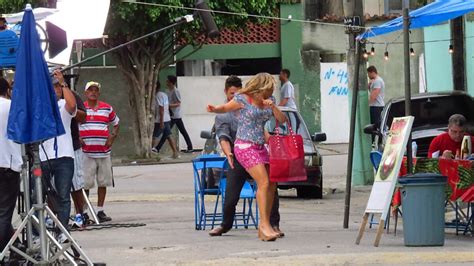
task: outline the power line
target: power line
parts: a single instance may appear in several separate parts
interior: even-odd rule
[[[317,21],[310,21],[298,19],[290,18],[292,17],[285,18],[269,16],[241,13],[225,11],[217,10],[208,10],[196,8],[179,6],[164,4],[152,3],[135,1],[131,0],[121,0],[124,2],[134,4],[146,5],[150,6],[170,8],[188,10],[195,11],[212,12],[218,14],[251,17],[256,18],[277,20],[289,22],[292,21],[296,22],[314,24],[334,26],[341,27],[349,27],[344,24],[332,23]],[[355,28],[364,29],[368,29],[368,27],[358,26],[349,26]]]

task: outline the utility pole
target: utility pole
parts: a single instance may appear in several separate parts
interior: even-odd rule
[[[451,32],[451,38],[452,40],[451,45],[453,46],[452,61],[452,68],[453,86],[453,90],[466,91],[465,60],[464,25],[464,21],[463,16],[450,20]]]
[[[365,185],[373,180],[373,171],[369,159],[371,148],[370,136],[364,134],[362,128],[366,125],[370,123],[368,100],[366,68],[366,60],[361,56],[362,44],[356,42],[357,35],[363,32],[362,28],[349,26],[347,30],[349,41],[349,46],[347,54],[347,63],[351,100],[351,127],[347,171],[345,198],[344,221],[343,228],[348,228],[349,221],[350,203],[352,184],[357,185]],[[355,21],[357,17],[360,21],[359,26],[364,26],[363,15],[363,0],[344,0],[344,13],[346,18]]]

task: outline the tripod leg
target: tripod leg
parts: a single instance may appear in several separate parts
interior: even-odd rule
[[[46,205],[45,209],[46,211],[51,217],[56,224],[59,229],[66,237],[70,242],[70,246],[74,246],[83,259],[87,262],[88,265],[93,265],[92,261],[90,259],[85,253],[76,241],[75,241],[67,230],[60,222],[54,214]]]
[[[89,198],[85,192],[83,188],[82,191],[82,193],[85,201],[89,210],[90,210],[92,218],[98,226],[100,223],[95,211],[95,210],[92,205],[89,199]]]
[[[64,247],[58,242],[54,236],[50,231],[46,231],[47,236],[49,240],[53,244],[58,248],[61,250],[64,249],[64,251],[67,250],[68,247]],[[67,253],[64,253],[64,255],[68,261],[70,261],[73,265],[77,265],[74,260],[74,258]],[[39,225],[39,220],[34,216],[32,216],[34,224],[37,228]],[[59,255],[59,256],[55,257],[49,259],[50,262],[54,262],[62,253],[62,251]]]
[[[5,257],[6,253],[9,249],[13,247],[13,244],[15,241],[19,236],[25,227],[28,221],[33,215],[36,209],[32,208],[28,213],[27,215],[21,223],[8,243],[0,255],[0,262]],[[39,263],[38,262],[38,261],[25,254],[22,252],[23,254],[16,252],[21,255],[26,259],[35,264]]]
[[[30,183],[30,173],[29,168],[30,168],[28,156],[24,156],[23,160],[24,160],[25,164],[23,167],[22,176],[23,174],[23,185],[24,195],[23,193],[24,199],[24,206],[25,210],[30,210],[31,208],[31,204]],[[32,235],[32,224],[30,219],[29,218],[27,222],[26,233],[27,247],[30,251],[32,247],[33,238]]]

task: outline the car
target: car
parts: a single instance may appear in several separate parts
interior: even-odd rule
[[[279,107],[282,112],[287,116],[295,133],[301,135],[304,143],[305,161],[305,166],[307,174],[307,181],[301,181],[278,183],[278,189],[288,189],[295,188],[297,192],[297,197],[302,198],[317,198],[321,199],[323,195],[323,184],[322,157],[315,145],[315,143],[326,141],[326,133],[316,133],[311,136],[303,119],[297,110],[285,107]],[[204,154],[215,153],[221,153],[215,134],[211,131],[201,131],[201,137],[207,140],[203,152]],[[270,134],[274,134],[276,125],[276,121],[273,117],[265,126],[265,128]],[[279,126],[281,135],[287,135],[289,132],[287,125],[283,124]]]
[[[467,127],[468,133],[473,133],[474,125],[474,99],[469,95],[463,92],[457,91],[450,92],[430,93],[424,93],[412,96],[411,101],[411,114],[415,117],[412,129],[412,141],[416,142],[417,148],[417,157],[427,157],[429,146],[433,138],[446,131],[449,117],[454,114],[461,114],[465,116],[467,120]],[[364,133],[374,135],[374,141],[373,145],[376,150],[383,151],[390,127],[394,117],[400,117],[405,116],[405,98],[396,98],[389,101],[385,106],[382,112],[382,119],[379,127],[373,124],[367,125],[364,129]]]

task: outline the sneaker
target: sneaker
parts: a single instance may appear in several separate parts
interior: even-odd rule
[[[185,150],[182,152],[187,153],[192,153],[195,151],[192,149],[187,149],[189,150]]]
[[[100,223],[111,221],[112,221],[112,218],[107,216],[104,211],[99,211],[97,214],[97,216],[99,220]]]
[[[45,219],[45,224],[48,229],[50,229],[54,227],[54,223],[53,219],[49,216],[48,215]]]
[[[60,233],[57,238],[57,241],[61,244],[67,243],[68,241],[68,240],[65,234],[64,233]]]
[[[90,219],[88,213],[84,213],[82,214],[83,224],[84,226],[92,224],[96,223],[94,221]]]
[[[153,153],[158,154],[159,153],[157,149],[156,148],[152,148],[151,151]]]
[[[178,159],[182,157],[178,154],[174,154],[176,155],[172,155],[170,158],[174,159]]]
[[[83,218],[81,214],[76,214],[75,219],[74,217],[74,221],[72,225],[73,228],[82,228],[84,224]]]

